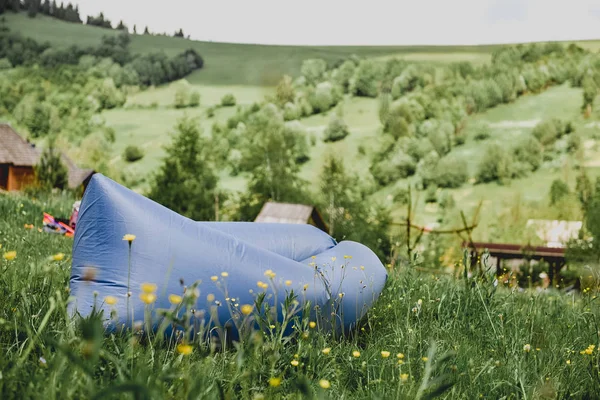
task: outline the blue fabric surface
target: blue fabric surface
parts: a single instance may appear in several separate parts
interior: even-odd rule
[[[69,304],[69,312],[88,316],[94,304],[108,315],[116,309],[116,325],[131,326],[133,321],[143,320],[145,305],[139,298],[141,283],[154,283],[159,287],[153,309],[170,309],[168,294],[182,294],[181,280],[187,286],[200,279],[200,292],[195,309],[208,311],[194,314],[209,323],[209,311],[215,304],[220,325],[231,319],[231,311],[226,305],[226,298],[236,299],[229,304],[235,309],[244,304],[253,304],[257,293],[266,291],[266,303],[280,302],[292,289],[301,303],[308,301],[330,320],[332,310],[344,331],[351,329],[379,296],[387,278],[386,270],[374,253],[359,243],[347,241],[338,243],[327,234],[310,225],[239,222],[196,222],[180,215],[122,186],[100,174],[95,174],[87,188],[81,205],[74,241],[72,270],[70,285],[74,301]],[[115,296],[119,301],[114,307],[102,303],[105,296]],[[127,318],[127,297],[129,272],[130,309],[134,315]],[[129,251],[129,242],[122,239],[125,234],[136,235]],[[96,273],[91,280],[84,275],[90,266]],[[270,284],[267,290],[257,287],[259,281]],[[271,281],[265,274],[269,269],[276,275]],[[213,294],[216,301],[208,302],[207,294]],[[160,317],[153,312],[153,323],[157,323]],[[219,281],[210,280],[217,275]]]

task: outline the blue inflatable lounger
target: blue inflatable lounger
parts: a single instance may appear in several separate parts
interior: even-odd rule
[[[196,222],[120,185],[101,174],[94,174],[82,199],[74,241],[70,287],[73,298],[69,305],[70,315],[89,316],[93,310],[102,311],[108,332],[123,327],[129,328],[143,320],[150,307],[152,329],[157,330],[164,315],[157,311],[173,309],[173,294],[181,296],[195,296],[193,312],[194,326],[231,326],[232,319],[244,317],[242,305],[254,305],[258,295],[264,294],[263,304],[279,310],[277,321],[282,322],[281,304],[292,290],[301,309],[310,301],[311,318],[316,318],[320,328],[344,334],[354,328],[381,293],[387,278],[386,270],[375,254],[368,248],[356,242],[346,241],[339,242],[312,225],[242,222]],[[239,334],[234,326],[229,334],[234,340]],[[135,235],[135,240],[127,241],[125,235]]]

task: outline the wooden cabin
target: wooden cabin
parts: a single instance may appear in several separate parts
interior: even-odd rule
[[[310,224],[328,233],[328,228],[316,207],[308,205],[272,202],[266,202],[263,206],[258,216],[256,217],[255,222],[272,223]]]
[[[23,138],[8,124],[0,123],[0,189],[8,191],[21,190],[28,185],[34,183],[35,179],[35,174],[34,167],[38,162],[42,152]],[[82,169],[78,167],[64,154],[62,154],[62,160],[68,171],[68,187],[71,189],[85,188],[95,171],[88,169]]]

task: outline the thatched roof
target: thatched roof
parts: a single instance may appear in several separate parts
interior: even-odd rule
[[[15,166],[28,167],[34,167],[38,162],[41,155],[41,151],[21,137],[9,124],[0,123],[0,164],[11,164]],[[68,171],[68,184],[69,188],[74,189],[85,183],[96,172],[91,169],[82,169],[76,166],[73,161],[61,152],[61,158]]]
[[[255,222],[272,223],[306,224],[312,219],[317,227],[322,230],[327,232],[327,227],[318,211],[314,206],[299,204],[268,202],[263,205],[263,206],[258,216],[256,217]]]

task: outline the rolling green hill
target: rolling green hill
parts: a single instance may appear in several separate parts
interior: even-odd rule
[[[376,58],[400,57],[415,62],[440,62],[468,61],[474,63],[487,63],[495,46],[386,46],[382,47],[324,46],[274,46],[203,42],[164,36],[132,35],[131,47],[134,52],[143,53],[160,50],[172,56],[192,46],[205,59],[205,67],[184,78],[201,96],[201,107],[183,110],[172,108],[176,83],[149,89],[129,96],[125,107],[102,112],[101,116],[116,132],[116,142],[112,147],[110,161],[112,165],[133,175],[144,177],[156,170],[164,153],[163,146],[170,142],[169,135],[178,118],[187,115],[200,117],[206,135],[215,121],[223,122],[235,112],[234,108],[218,108],[213,117],[206,117],[207,109],[219,103],[222,96],[229,93],[235,94],[238,104],[251,104],[274,92],[274,85],[283,74],[298,76],[303,59],[314,58],[335,61],[353,54]],[[493,141],[508,143],[531,130],[539,120],[555,117],[571,120],[585,140],[585,163],[592,175],[597,175],[600,156],[597,147],[598,127],[581,117],[581,90],[563,84],[536,95],[527,95],[510,104],[501,105],[484,113],[471,116],[467,122],[484,121],[491,126],[491,138],[478,142],[472,137],[453,151],[468,160],[469,170],[473,174],[487,144]],[[348,97],[344,101],[344,117],[350,129],[350,136],[338,142],[324,143],[321,139],[330,117],[329,113],[314,115],[300,121],[316,140],[310,151],[311,159],[302,166],[301,176],[310,182],[317,181],[326,154],[341,154],[351,170],[359,174],[369,169],[369,154],[373,152],[381,126],[376,99]],[[487,184],[467,184],[458,189],[447,190],[465,211],[471,212],[481,200],[486,211],[477,234],[480,239],[487,239],[498,215],[510,209],[512,199],[544,202],[553,179],[561,178],[572,184],[575,168],[569,159],[548,164],[528,177],[512,181],[509,185]],[[34,20],[23,14],[9,14],[5,15],[8,28],[26,36],[58,46],[90,46],[98,44],[103,35],[116,35],[118,31],[68,23],[39,15]],[[438,219],[438,206],[426,204],[421,194],[417,207],[418,223],[432,223]],[[128,145],[140,145],[146,156],[136,163],[125,163],[120,156]],[[397,220],[404,214],[404,206],[395,204],[390,198],[391,188],[387,187],[374,195],[393,208],[393,217]],[[232,177],[223,172],[220,185],[229,190],[244,190],[245,176]],[[594,51],[600,48],[600,41],[584,41],[576,44]],[[142,181],[137,189],[143,191],[148,185]]]

